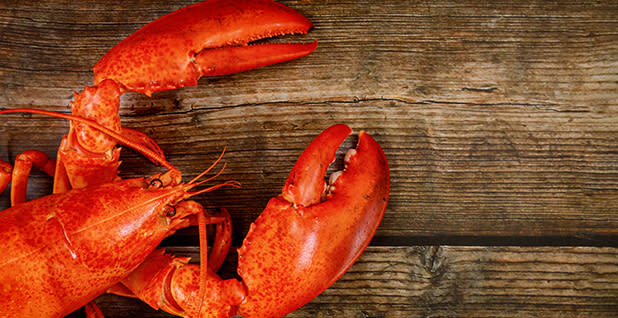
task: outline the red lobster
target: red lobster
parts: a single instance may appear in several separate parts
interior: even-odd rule
[[[180,172],[166,161],[156,143],[141,133],[120,127],[118,113],[119,95],[127,89],[147,93],[195,84],[199,76],[231,73],[306,55],[315,49],[315,44],[275,44],[202,50],[231,43],[243,44],[264,35],[306,32],[311,25],[304,17],[288,8],[269,1],[235,2],[210,1],[182,9],[153,22],[123,41],[102,58],[95,67],[95,87],[85,89],[72,104],[73,115],[55,114],[71,120],[71,131],[63,138],[56,164],[40,152],[30,151],[18,156],[13,173],[11,197],[14,206],[0,213],[0,238],[6,247],[0,258],[0,317],[61,317],[86,304],[105,291],[141,298],[153,307],[184,317],[228,317],[236,314],[248,317],[275,317],[284,315],[307,303],[341,276],[363,251],[379,225],[387,203],[390,184],[388,165],[380,146],[366,133],[360,132],[357,148],[347,153],[345,171],[332,174],[329,183],[324,182],[326,170],[340,144],[352,132],[346,125],[335,125],[318,136],[299,158],[279,196],[270,200],[266,208],[252,226],[239,251],[238,272],[241,279],[221,280],[216,274],[230,246],[231,225],[229,214],[224,210],[218,215],[208,215],[198,203],[187,198],[235,182],[227,182],[190,193],[192,188],[212,179],[198,181],[203,174],[186,183],[181,182]],[[155,249],[162,239],[179,229],[199,223],[203,260],[209,260],[201,266],[187,264],[188,258],[177,258]],[[116,142],[131,147],[167,168],[168,172],[147,178],[120,180],[117,175],[119,149]],[[32,164],[54,176],[54,194],[25,203],[25,182]],[[205,224],[217,223],[217,235],[209,257],[205,255]],[[149,54],[152,45],[172,48],[171,57]],[[9,174],[0,172],[0,190],[11,181]],[[94,318],[101,315],[95,306],[89,306],[86,312]],[[135,58],[152,59],[134,67]],[[239,40],[230,28],[242,32]],[[187,66],[178,72],[178,61]],[[187,44],[180,48],[171,45],[178,42]],[[7,110],[1,114],[26,110]],[[4,171],[11,167],[3,162]]]

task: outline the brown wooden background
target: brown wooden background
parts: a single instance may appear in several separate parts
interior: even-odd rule
[[[226,144],[228,166],[222,178],[242,181],[243,189],[225,189],[197,198],[208,207],[227,206],[235,220],[235,246],[241,243],[251,221],[258,215],[270,197],[277,194],[297,156],[318,132],[339,121],[371,133],[382,146],[391,164],[392,191],[386,215],[370,247],[346,275],[323,294],[289,317],[482,317],[617,317],[618,297],[618,4],[614,1],[497,1],[281,1],[306,15],[316,26],[304,40],[319,40],[318,50],[304,59],[230,76],[202,79],[198,86],[156,94],[152,99],[138,94],[124,94],[120,111],[124,125],[144,131],[160,144],[170,159],[189,178],[209,165]],[[72,92],[92,83],[91,67],[108,49],[146,23],[194,1],[0,1],[0,108],[30,107],[67,112]],[[53,156],[68,122],[39,116],[13,115],[0,118],[0,158],[12,160],[21,150],[37,148]],[[137,301],[105,295],[97,300],[109,317],[165,317]],[[161,170],[131,151],[123,152],[122,176],[139,176]],[[195,255],[196,231],[190,229],[163,243],[179,253]],[[31,180],[30,199],[50,192],[50,179],[36,171]],[[8,192],[0,198],[0,208],[8,207]]]

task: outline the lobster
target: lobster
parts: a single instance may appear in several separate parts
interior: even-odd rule
[[[85,305],[88,317],[101,317],[103,313],[90,301],[105,292],[140,298],[154,308],[185,317],[226,317],[238,314],[247,317],[272,317],[283,316],[308,302],[329,286],[346,271],[365,249],[381,221],[388,199],[390,180],[386,157],[377,142],[364,132],[360,131],[356,149],[347,152],[344,171],[331,174],[329,181],[325,182],[326,170],[340,144],[352,131],[343,124],[330,127],[318,136],[302,154],[292,170],[280,195],[272,199],[251,227],[238,252],[238,278],[222,280],[216,274],[230,247],[231,217],[224,208],[213,216],[189,197],[224,186],[239,186],[233,180],[195,191],[190,190],[215,178],[202,179],[221,159],[189,182],[183,183],[180,171],[170,164],[157,144],[143,133],[121,127],[118,112],[120,94],[130,90],[147,94],[196,84],[200,76],[227,74],[301,57],[314,51],[317,43],[245,45],[251,41],[270,35],[307,32],[312,23],[294,10],[270,1],[238,1],[233,3],[211,0],[179,10],[152,22],[115,46],[94,67],[95,85],[74,96],[71,108],[73,115],[22,109],[5,110],[0,113],[27,112],[51,115],[72,120],[70,131],[63,138],[55,162],[39,151],[26,151],[18,156],[14,168],[0,160],[0,191],[10,183],[12,207],[0,213],[0,238],[5,246],[0,259],[0,316],[61,317]],[[156,248],[164,238],[189,225],[199,225],[202,265],[188,264],[188,258],[176,257]],[[119,180],[119,150],[118,143],[132,148],[169,170],[150,177]],[[26,183],[32,165],[54,176],[54,194],[25,203]],[[216,224],[217,233],[210,254],[206,255],[206,224]]]

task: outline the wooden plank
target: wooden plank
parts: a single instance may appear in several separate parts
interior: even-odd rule
[[[424,103],[415,107],[402,102],[360,101],[354,106],[361,114],[341,108],[325,108],[320,105],[276,104],[251,105],[218,109],[196,109],[189,113],[142,116],[128,120],[126,126],[142,128],[158,141],[168,155],[168,159],[182,169],[186,176],[196,175],[214,160],[224,145],[228,145],[226,157],[228,167],[221,179],[241,180],[243,189],[224,189],[205,196],[208,207],[227,206],[233,214],[238,233],[245,233],[271,196],[276,195],[298,155],[324,125],[312,118],[336,117],[358,129],[366,127],[384,147],[391,166],[392,190],[388,210],[377,236],[382,238],[447,235],[465,237],[477,236],[512,237],[523,236],[541,240],[577,237],[587,244],[611,244],[618,232],[618,215],[614,206],[605,202],[618,202],[618,162],[615,151],[618,147],[618,116],[582,115],[574,122],[570,113],[533,109],[518,105],[497,107],[489,113],[484,106],[456,105],[441,103]],[[122,169],[132,175],[150,174],[157,170],[128,152]],[[13,128],[6,127],[0,139],[15,140],[14,126],[19,125],[25,130],[31,129],[32,118],[11,117]],[[376,122],[375,117],[380,109],[386,109],[393,119]],[[303,128],[286,127],[290,116],[297,116],[294,124]],[[42,119],[45,127],[49,121],[61,126],[67,124],[61,121]],[[247,119],[247,113],[257,114]],[[235,239],[238,244],[244,235]],[[215,134],[202,134],[212,130]]]
[[[409,101],[433,100],[472,103],[502,103],[547,104],[559,107],[573,107],[593,105],[615,105],[617,55],[616,36],[618,5],[612,1],[562,1],[559,5],[530,2],[493,1],[491,7],[475,0],[460,5],[447,1],[418,2],[402,1],[344,1],[330,2],[282,1],[308,16],[316,26],[308,39],[317,39],[320,44],[316,53],[300,61],[212,81],[202,81],[209,86],[186,90],[181,94],[206,105],[233,105],[266,101],[317,101],[383,98],[399,98]],[[99,1],[73,3],[47,0],[33,4],[24,0],[1,4],[3,23],[2,70],[14,75],[8,98],[16,105],[46,105],[39,98],[48,98],[55,105],[65,105],[70,97],[67,91],[80,89],[86,83],[91,83],[90,68],[110,47],[156,17],[184,6],[193,1],[127,1],[122,4]]]
[[[495,243],[615,245],[617,241],[618,213],[611,203],[618,200],[618,93],[618,22],[615,2],[565,2],[558,6],[547,4],[497,2],[488,7],[476,2],[457,4],[447,2],[314,2],[288,1],[317,25],[306,39],[318,39],[319,49],[305,59],[235,75],[201,80],[199,86],[155,95],[152,99],[138,94],[124,94],[120,111],[125,126],[143,130],[161,144],[171,160],[188,176],[195,175],[212,161],[224,145],[228,144],[228,168],[222,178],[241,180],[242,190],[225,190],[206,196],[208,206],[229,206],[237,224],[237,244],[270,196],[276,194],[294,161],[306,144],[320,131],[335,122],[345,122],[357,129],[367,129],[383,146],[391,164],[393,189],[387,214],[376,239],[380,244],[437,240],[441,243]],[[72,92],[92,82],[91,66],[113,45],[156,16],[183,6],[189,2],[127,2],[122,4],[49,2],[18,2],[0,5],[2,36],[0,60],[0,100],[5,107],[27,106],[65,111]],[[67,131],[67,122],[39,117],[4,116],[0,128],[0,157],[6,160],[24,149],[38,148],[53,156],[61,135]],[[124,152],[123,176],[143,175],[158,171],[130,152]],[[48,193],[49,181],[36,174],[30,198]],[[0,204],[8,206],[6,193]]]
[[[566,247],[536,247],[420,246],[416,247],[370,247],[341,279],[314,300],[287,317],[426,317],[430,316],[487,317],[557,316],[564,317],[614,317],[618,309],[618,248]],[[134,301],[115,296],[107,295],[98,298],[97,302],[105,313],[113,317],[168,317]],[[172,250],[180,254],[199,258],[198,251],[192,247],[184,248],[180,247]]]

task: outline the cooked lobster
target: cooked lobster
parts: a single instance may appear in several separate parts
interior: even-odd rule
[[[191,181],[182,182],[180,171],[168,162],[157,144],[143,133],[121,127],[118,112],[120,94],[130,90],[147,94],[196,84],[200,76],[227,74],[301,57],[314,51],[317,43],[245,45],[254,40],[273,35],[307,32],[312,23],[295,11],[272,1],[228,1],[211,0],[176,11],[147,25],[114,47],[94,66],[95,86],[85,88],[71,103],[72,115],[25,109],[3,110],[0,114],[25,111],[71,119],[71,129],[63,139],[55,162],[39,151],[27,151],[17,156],[14,167],[0,160],[0,191],[11,183],[12,207],[0,212],[0,236],[4,251],[0,257],[0,317],[62,317],[85,305],[89,317],[101,317],[101,313],[91,300],[105,292],[140,298],[153,307],[183,317],[278,317],[293,311],[311,300],[338,279],[362,253],[378,227],[386,207],[390,186],[389,170],[385,155],[375,140],[361,130],[356,148],[347,152],[344,170],[333,174],[325,181],[327,167],[334,159],[336,150],[352,131],[347,125],[334,125],[318,136],[300,156],[279,196],[272,198],[251,228],[238,252],[238,279],[221,280],[216,274],[230,247],[231,219],[226,210],[211,215],[189,197],[224,186],[237,186],[236,182],[228,181],[198,190],[190,191],[215,177],[199,181],[217,162]],[[188,258],[170,256],[155,248],[166,237],[189,225],[199,225],[202,265],[188,264]],[[156,163],[163,165],[168,171],[150,177],[120,180],[118,173],[120,149],[117,144],[134,148]],[[33,165],[54,177],[54,194],[26,202],[26,185],[29,172]],[[206,257],[205,224],[216,224],[217,233],[210,254]]]

